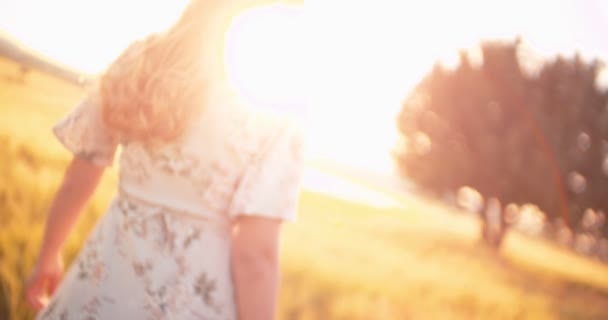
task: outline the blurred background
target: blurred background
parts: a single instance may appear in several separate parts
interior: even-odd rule
[[[608,199],[608,80],[607,57],[608,2],[597,0],[510,1],[482,0],[371,1],[309,0],[302,4],[279,2],[241,12],[226,35],[226,65],[233,85],[254,101],[280,106],[282,102],[306,99],[307,104],[286,111],[307,124],[308,156],[298,223],[286,225],[282,243],[283,281],[279,313],[281,319],[608,319]],[[30,319],[34,315],[22,299],[24,283],[39,247],[46,211],[70,156],[53,138],[49,128],[85,94],[87,86],[131,41],[167,27],[176,19],[188,1],[100,0],[0,0],[0,319]],[[69,263],[113,194],[116,175],[115,169],[107,175],[65,249],[65,259]]]

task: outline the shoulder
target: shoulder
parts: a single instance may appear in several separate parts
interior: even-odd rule
[[[242,146],[246,145],[261,151],[286,140],[295,145],[303,145],[305,140],[304,119],[303,112],[294,112],[294,108],[270,106],[263,106],[252,103],[230,88],[218,87],[210,87],[206,110],[207,116],[204,122],[206,126],[213,122],[213,126],[228,127],[228,136],[235,138],[234,143]]]

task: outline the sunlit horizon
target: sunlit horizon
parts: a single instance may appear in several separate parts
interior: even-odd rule
[[[519,34],[534,51],[547,58],[559,52],[570,55],[578,49],[587,58],[604,56],[608,46],[602,39],[601,29],[605,31],[608,3],[599,1],[577,2],[573,0],[527,2],[520,0],[506,2],[470,0],[456,2],[440,1],[373,1],[359,2],[328,0],[306,2],[306,29],[313,45],[308,52],[303,52],[300,66],[312,70],[310,85],[309,125],[310,149],[312,154],[383,172],[390,172],[392,166],[388,153],[397,140],[394,118],[404,97],[438,59],[448,66],[455,63],[458,48],[473,48],[483,39],[513,40]],[[24,1],[0,1],[0,28],[28,46],[52,59],[89,73],[101,72],[122,49],[132,41],[150,32],[165,29],[179,14],[188,0],[151,2],[147,1],[90,1],[60,0],[51,2],[28,0]],[[252,64],[247,54],[240,52],[237,57],[236,70],[232,71],[243,85],[251,90],[284,92],[285,88],[276,83],[259,81],[260,66]],[[267,19],[260,16],[249,20],[249,27],[257,25],[258,32],[269,31]],[[253,41],[269,46],[273,43],[246,37],[247,33],[240,32],[242,44]],[[278,21],[285,12],[275,9]],[[284,67],[275,67],[275,71],[286,71]],[[280,37],[289,38],[284,32]]]

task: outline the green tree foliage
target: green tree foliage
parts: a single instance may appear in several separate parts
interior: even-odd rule
[[[453,193],[465,185],[477,190],[487,199],[496,198],[503,204],[535,204],[546,213],[550,221],[563,219],[568,226],[578,227],[585,210],[591,208],[608,212],[608,196],[602,194],[608,190],[608,110],[608,94],[596,86],[596,78],[602,66],[599,62],[586,63],[577,56],[572,59],[559,58],[546,62],[536,74],[524,71],[519,62],[521,44],[519,40],[512,43],[489,42],[481,45],[483,63],[473,66],[469,55],[461,53],[459,66],[453,70],[447,70],[438,65],[423,79],[405,101],[398,119],[398,128],[404,139],[404,148],[397,152],[396,159],[402,173],[423,189],[438,194]],[[604,226],[603,234],[608,234],[608,227]]]

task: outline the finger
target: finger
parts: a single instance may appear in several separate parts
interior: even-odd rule
[[[41,285],[39,280],[34,280],[36,281],[31,282],[28,285],[26,293],[27,302],[36,310],[39,310],[44,307],[44,305],[42,299],[43,294],[42,285]]]

